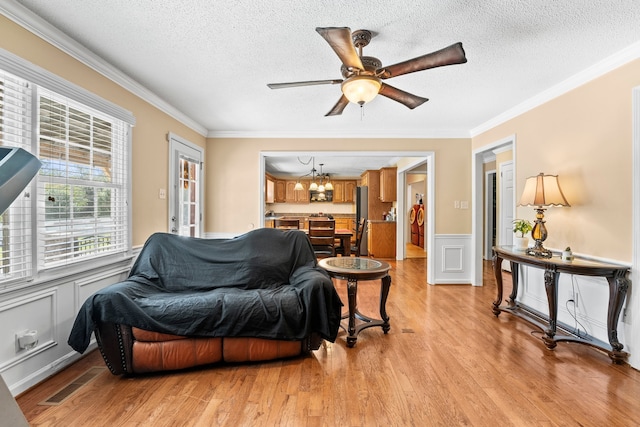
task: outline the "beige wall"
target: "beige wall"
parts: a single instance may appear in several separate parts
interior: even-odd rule
[[[436,221],[436,233],[469,234],[471,230],[471,210],[454,209],[454,200],[471,200],[471,139],[261,139],[257,138],[237,139],[221,139],[213,138],[207,140],[206,161],[207,166],[205,220],[206,231],[210,233],[240,233],[259,226],[261,201],[260,190],[260,152],[265,151],[318,151],[319,147],[326,151],[362,150],[367,151],[435,151]]]
[[[167,133],[172,132],[200,146],[205,147],[204,137],[83,64],[2,16],[0,16],[0,47],[23,58],[132,112],[136,119],[136,125],[133,130],[132,159],[132,185],[133,245],[141,245],[152,232],[167,231],[168,213],[167,200],[158,199],[158,189],[168,187],[168,150]]]
[[[572,208],[548,208],[545,217],[549,234],[544,246],[561,249],[570,245],[575,252],[631,263],[632,253],[632,110],[631,95],[633,87],[640,86],[640,60],[636,60],[472,139],[473,150],[516,134],[516,199],[521,194],[526,177],[542,172],[558,175],[564,193]],[[534,220],[533,208],[517,207],[517,217]]]

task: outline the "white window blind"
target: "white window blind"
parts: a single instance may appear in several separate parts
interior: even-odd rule
[[[121,120],[111,117],[45,89],[38,88],[38,156],[43,164],[38,177],[38,254],[39,268],[63,265],[98,256],[126,251],[128,247],[127,210],[127,179],[126,150],[128,125]]]
[[[5,283],[30,277],[32,273],[32,255],[31,246],[32,232],[30,194],[30,186],[22,193],[10,206],[4,213],[0,213],[1,232],[0,241],[0,283]],[[20,147],[32,153],[31,122],[31,103],[32,95],[30,86],[26,81],[0,70],[0,145],[7,147]]]

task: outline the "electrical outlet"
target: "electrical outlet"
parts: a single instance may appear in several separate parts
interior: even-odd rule
[[[573,288],[569,287],[567,288],[566,289],[566,295],[565,297],[566,301],[570,301],[574,300]]]

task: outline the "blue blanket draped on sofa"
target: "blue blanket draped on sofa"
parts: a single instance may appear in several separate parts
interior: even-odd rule
[[[79,311],[68,340],[70,346],[81,354],[88,347],[95,322],[100,321],[129,325],[147,330],[186,336],[221,337],[251,337],[288,340],[302,339],[315,332],[325,339],[335,341],[339,327],[342,303],[327,273],[318,266],[314,252],[305,234],[296,230],[289,231],[261,228],[232,239],[203,239],[184,237],[163,233],[155,233],[148,239],[134,264],[127,280],[104,288],[88,298]]]

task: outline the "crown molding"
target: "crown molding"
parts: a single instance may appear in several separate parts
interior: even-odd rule
[[[469,139],[470,137],[468,130],[437,130],[413,131],[409,132],[403,131],[379,131],[373,130],[364,132],[360,131],[353,132],[341,130],[319,130],[315,131],[213,131],[209,131],[206,138],[277,138],[281,139],[294,138],[318,138],[355,139],[360,138],[375,139],[392,138],[409,139]]]
[[[162,99],[154,93],[125,74],[121,71],[92,52],[75,40],[60,31],[52,25],[20,4],[13,0],[4,0],[0,5],[0,13],[9,19],[45,41],[109,79],[195,131],[203,136],[207,136],[207,129]]]
[[[612,55],[552,87],[508,110],[482,124],[477,127],[470,130],[470,135],[472,138],[512,119],[570,91],[634,60],[640,58],[640,42],[637,42]]]

